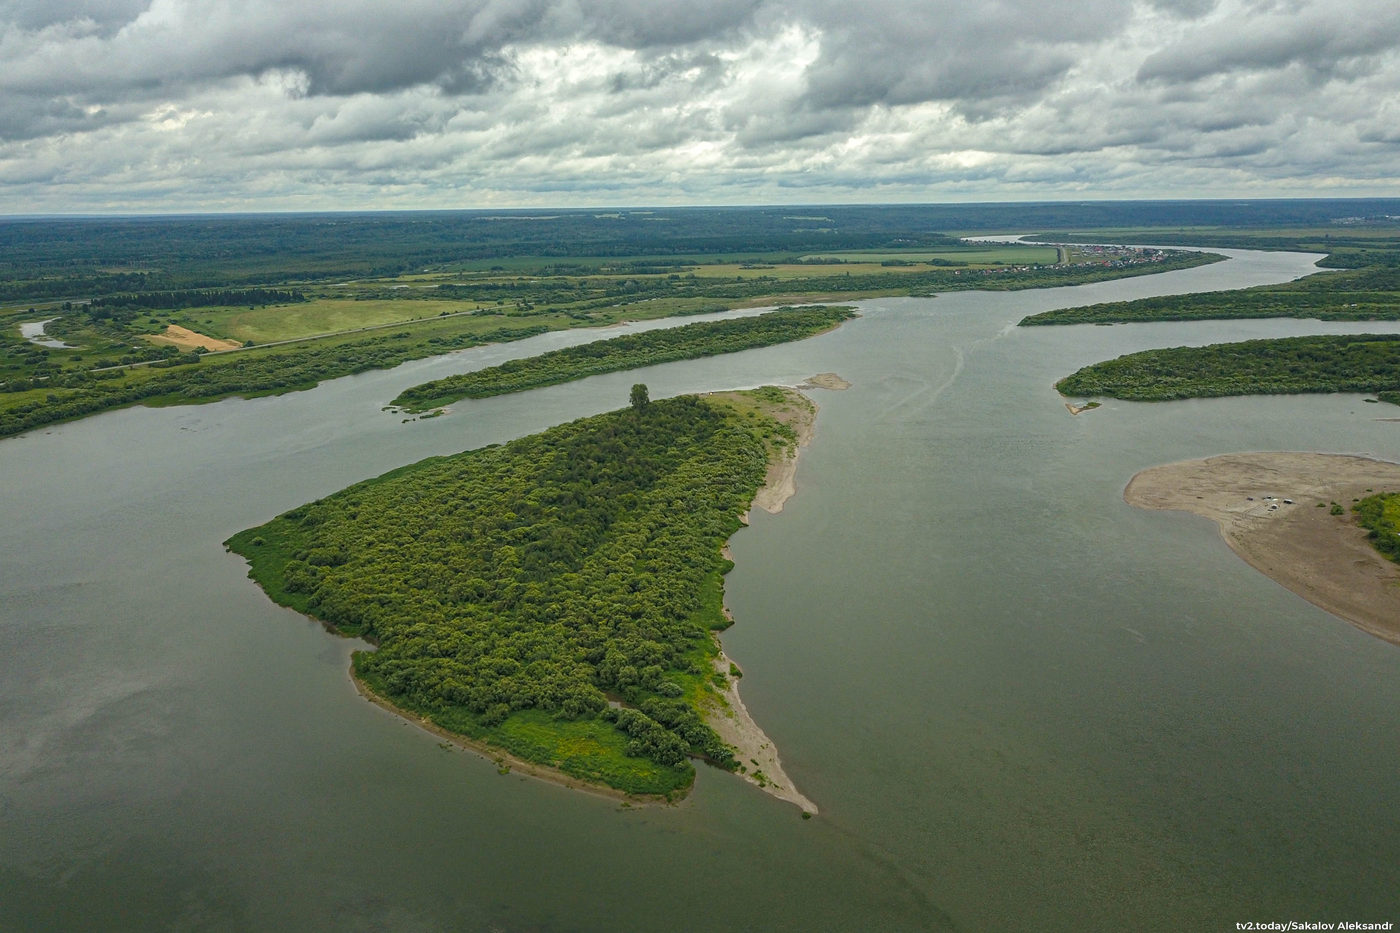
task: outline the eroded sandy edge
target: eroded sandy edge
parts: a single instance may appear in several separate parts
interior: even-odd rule
[[[1123,493],[1126,502],[1140,508],[1183,510],[1215,520],[1228,546],[1255,568],[1313,604],[1386,641],[1400,644],[1400,567],[1379,555],[1350,515],[1352,500],[1375,492],[1400,490],[1400,464],[1349,455],[1279,452],[1233,454],[1154,467],[1136,474]],[[1330,514],[1332,501],[1348,510],[1342,517]]]
[[[740,697],[737,678],[728,676],[731,662],[721,649],[715,668],[728,678],[721,702],[708,711],[705,720],[725,742],[735,749],[735,758],[747,769],[737,774],[772,795],[795,804],[808,813],[819,813],[817,806],[797,789],[784,771],[775,745],[753,719]],[[800,451],[809,444],[813,436],[818,405],[807,396],[797,393],[801,406],[768,413],[787,424],[794,432],[797,444],[788,449],[788,455],[770,462],[764,483],[755,496],[752,506],[774,514],[781,512],[786,502],[796,492],[795,477]],[[800,388],[846,389],[850,384],[833,373],[824,373],[807,380]],[[727,543],[723,551],[727,559],[731,557]],[[723,612],[732,620],[732,614],[726,605]],[[747,512],[742,519],[747,523]]]
[[[783,769],[777,750],[772,741],[753,720],[739,695],[738,678],[729,676],[731,661],[722,651],[716,661],[716,668],[728,677],[727,686],[723,694],[724,705],[715,707],[708,711],[705,719],[723,741],[735,749],[737,759],[746,769],[736,774],[775,797],[795,804],[806,812],[814,814],[819,812],[816,805],[797,790]]]

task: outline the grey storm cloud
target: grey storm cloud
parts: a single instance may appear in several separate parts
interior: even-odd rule
[[[1400,8],[1391,1],[1352,3],[1343,15],[1336,6],[1290,9],[1264,5],[1248,11],[1241,29],[1197,28],[1176,44],[1149,56],[1137,74],[1143,80],[1188,81],[1228,72],[1277,69],[1298,65],[1322,72],[1333,72],[1358,59],[1393,53],[1400,42]]]
[[[1105,195],[1195,195],[1223,185],[1271,185],[1279,194],[1303,192],[1322,167],[1339,193],[1385,193],[1400,175],[1397,104],[1400,91],[1400,7],[1387,0],[1082,0],[1071,9],[1037,0],[871,0],[858,6],[832,0],[349,0],[328,4],[288,0],[0,0],[0,211],[120,203],[155,209],[176,198],[179,208],[298,205],[441,206],[444,190],[467,206],[480,201],[557,203],[572,191],[582,199],[725,201],[805,192],[806,199],[884,197],[1078,195],[1097,182]]]
[[[810,70],[809,100],[819,106],[901,104],[937,100],[1023,99],[1036,94],[1065,74],[1078,59],[1077,47],[1117,32],[1132,7],[1126,0],[1082,0],[1068,16],[1059,5],[998,0],[976,4],[897,0],[853,16],[849,3],[814,3],[809,12],[824,34],[822,56]]]

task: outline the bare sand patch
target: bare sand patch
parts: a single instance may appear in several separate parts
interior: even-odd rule
[[[794,390],[787,390],[786,401],[780,404],[765,403],[760,406],[765,413],[792,429],[797,442],[771,456],[764,483],[751,504],[773,514],[780,513],[785,503],[795,492],[795,479],[797,463],[801,448],[808,446],[814,434],[814,427],[818,406],[810,398]],[[753,404],[753,400],[740,392],[716,392],[708,395],[718,399],[731,401],[741,406]],[[747,523],[747,512],[743,518]]]
[[[737,677],[730,676],[732,662],[722,651],[716,660],[716,670],[726,675],[727,685],[719,702],[706,711],[705,720],[724,742],[735,749],[737,759],[743,767],[740,776],[772,795],[795,804],[805,812],[817,814],[817,806],[797,790],[783,769],[777,750],[772,741],[753,720],[739,694]]]
[[[198,333],[178,325],[169,324],[163,334],[153,335],[144,335],[144,339],[153,343],[173,345],[185,350],[202,349],[213,351],[236,349],[243,345],[237,341],[221,339]]]
[[[1311,453],[1265,452],[1227,455],[1149,468],[1135,475],[1123,493],[1125,501],[1140,508],[1188,511],[1215,520],[1227,545],[1250,564],[1301,597],[1377,637],[1400,645],[1400,566],[1382,557],[1367,541],[1367,532],[1356,524],[1350,510],[1352,500],[1375,492],[1400,490],[1400,464],[1354,456]],[[1348,511],[1343,515],[1331,515],[1330,503],[1339,503]]]
[[[802,390],[820,388],[835,391],[845,390],[851,388],[851,383],[835,373],[819,373],[809,378],[795,388]]]

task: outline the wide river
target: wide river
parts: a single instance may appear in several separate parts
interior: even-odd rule
[[[0,443],[0,929],[454,931],[1234,930],[1236,922],[1400,920],[1400,651],[1309,605],[1236,559],[1207,519],[1131,509],[1120,493],[1135,471],[1164,462],[1243,450],[1337,451],[1400,460],[1400,411],[1351,395],[1122,404],[1071,417],[1051,383],[1081,365],[1141,348],[1292,334],[1396,330],[1394,325],[1272,321],[1015,329],[1024,314],[1097,301],[1286,281],[1312,271],[1313,255],[1237,251],[1226,264],[1075,288],[864,301],[861,318],[819,339],[457,405],[451,416],[406,424],[380,407],[410,384],[611,333],[559,334],[422,361],[277,398],[111,413]],[[780,747],[789,775],[822,810],[814,820],[728,775],[702,767],[693,795],[678,807],[633,807],[515,775],[439,741],[357,697],[346,673],[353,644],[268,601],[221,541],[288,508],[423,457],[493,443],[624,404],[632,382],[648,382],[652,395],[792,382],[825,370],[852,381],[848,392],[813,392],[822,409],[787,509],[736,534],[727,592],[737,623],[724,637],[753,715]]]

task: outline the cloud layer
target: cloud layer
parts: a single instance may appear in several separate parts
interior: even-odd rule
[[[350,0],[328,5],[282,0],[12,0],[0,3],[0,213],[126,210],[151,211],[842,201],[1396,194],[1400,185],[1400,9],[1390,0],[1083,0],[1072,7],[1027,0],[957,4],[934,0],[872,0],[860,6],[825,0]]]

